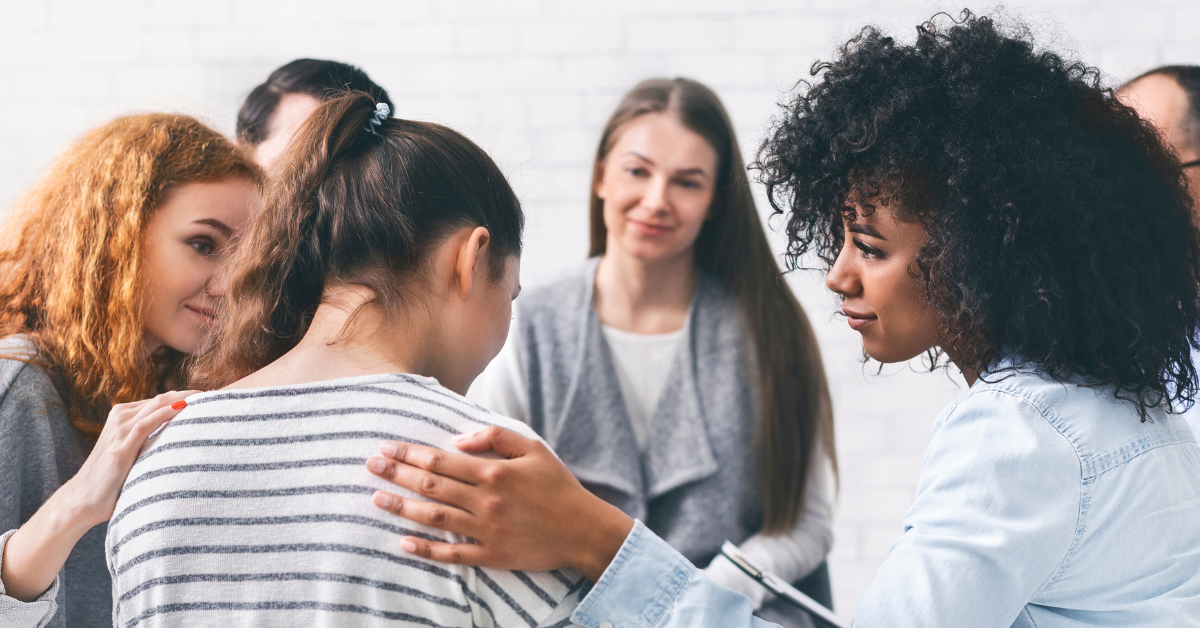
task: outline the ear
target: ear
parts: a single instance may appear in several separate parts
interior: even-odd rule
[[[456,269],[459,287],[459,296],[463,299],[468,298],[474,286],[478,282],[487,280],[485,276],[489,269],[487,257],[489,252],[490,234],[487,228],[480,226],[473,229],[459,247]]]

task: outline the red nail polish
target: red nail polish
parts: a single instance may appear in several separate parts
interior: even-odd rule
[[[186,400],[180,400],[171,404],[171,408],[175,410],[181,410],[188,405]]]

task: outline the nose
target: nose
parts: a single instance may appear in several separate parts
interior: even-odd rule
[[[826,284],[827,288],[843,297],[852,297],[861,293],[862,289],[861,280],[858,273],[858,268],[853,251],[853,247],[848,241],[843,246],[826,277]]]
[[[668,181],[666,177],[660,176],[654,176],[645,189],[641,201],[641,205],[655,213],[663,212],[667,210],[669,206],[668,191]]]

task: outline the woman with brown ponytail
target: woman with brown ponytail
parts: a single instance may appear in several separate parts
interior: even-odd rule
[[[114,579],[114,624],[356,626],[390,621],[404,626],[557,626],[573,610],[585,582],[577,571],[523,572],[444,566],[406,556],[395,544],[400,535],[463,541],[375,508],[371,495],[387,485],[362,466],[384,440],[451,448],[454,435],[496,425],[533,437],[526,426],[478,407],[460,396],[503,345],[518,284],[523,216],[518,200],[494,162],[466,137],[440,125],[390,118],[387,105],[360,91],[321,104],[302,126],[230,266],[229,299],[212,346],[201,355],[193,374],[202,392],[153,440],[131,471],[108,529],[107,554]]]
[[[148,435],[176,414],[188,392],[166,392],[181,385],[181,360],[194,351],[211,329],[225,293],[221,266],[230,241],[257,202],[260,171],[234,144],[190,117],[152,114],[123,117],[89,132],[69,148],[18,202],[0,247],[0,513],[0,625],[19,628],[109,625],[112,584],[104,559],[105,526],[127,474]]]
[[[561,280],[523,295],[508,345],[471,394],[491,410],[526,421],[544,438],[585,486],[656,532],[717,582],[745,593],[761,610],[768,592],[717,554],[725,539],[737,543],[756,563],[793,582],[821,566],[832,544],[828,466],[836,469],[829,395],[816,341],[803,311],[784,283],[756,211],[732,125],[718,97],[705,86],[687,79],[652,79],[638,84],[625,96],[603,131],[595,160],[590,211],[591,234],[590,261]],[[828,580],[814,592],[828,605]],[[762,613],[771,616],[786,609],[773,604]]]

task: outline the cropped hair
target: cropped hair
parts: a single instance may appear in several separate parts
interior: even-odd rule
[[[713,205],[695,243],[696,267],[718,280],[738,300],[759,368],[758,386],[762,403],[757,434],[763,460],[764,530],[773,534],[791,530],[803,514],[804,497],[813,460],[822,453],[837,472],[830,394],[816,338],[805,313],[786,284],[768,242],[751,193],[745,167],[728,114],[717,95],[699,82],[683,78],[644,80],[627,93],[604,127],[595,159],[590,207],[590,257],[605,254],[607,238],[602,201],[595,192],[606,158],[626,125],[644,114],[661,113],[672,116],[711,145],[719,158]]]
[[[110,406],[157,395],[165,377],[174,376],[183,354],[165,347],[149,358],[144,355],[142,274],[144,270],[144,233],[153,213],[174,186],[241,176],[259,183],[262,172],[236,145],[195,119],[181,115],[147,114],[119,118],[85,134],[67,149],[19,199],[5,227],[0,260],[0,336],[26,334],[40,351],[36,361],[66,383],[68,416],[75,427],[86,434],[99,434]]]
[[[520,253],[524,217],[518,200],[499,168],[483,150],[459,133],[441,125],[391,118],[369,131],[366,127],[376,114],[376,99],[364,92],[351,92],[321,104],[301,127],[284,174],[271,180],[260,211],[250,220],[240,245],[229,262],[227,298],[218,329],[198,358],[192,373],[194,386],[220,388],[266,366],[294,347],[306,333],[326,288],[341,285],[364,286],[374,295],[369,302],[388,315],[421,297],[427,282],[426,267],[433,249],[460,227],[485,226],[490,232],[488,264],[491,280],[503,278],[506,257]]]
[[[282,97],[287,94],[305,94],[322,101],[335,97],[346,91],[365,91],[377,101],[387,103],[393,112],[396,108],[385,89],[370,79],[366,72],[355,66],[337,61],[303,58],[294,60],[274,70],[263,83],[255,87],[247,96],[237,115],[236,134],[239,141],[250,146],[256,146],[267,139],[270,119],[274,114]]]
[[[1145,421],[1147,407],[1190,405],[1198,389],[1191,354],[1197,332],[1198,238],[1183,172],[1155,131],[1102,85],[1099,70],[1035,46],[1024,31],[964,12],[959,20],[938,16],[918,27],[915,43],[905,46],[869,26],[843,46],[834,60],[813,65],[814,82],[803,83],[760,150],[759,167],[775,212],[787,214],[789,265],[800,266],[810,252],[829,269],[845,243],[843,220],[855,219],[854,199],[866,199],[865,213],[881,207],[922,225],[927,240],[916,256],[914,270],[939,318],[941,341],[930,357],[936,366],[943,351],[958,367],[998,378],[1011,371],[996,368],[1007,355],[1054,378],[1116,388],[1118,397],[1134,401]]]
[[[1151,76],[1164,76],[1173,79],[1186,94],[1188,101],[1188,110],[1184,126],[1184,130],[1193,147],[1200,149],[1200,66],[1192,65],[1170,65],[1152,69],[1129,81],[1126,85],[1130,85],[1143,78]]]

